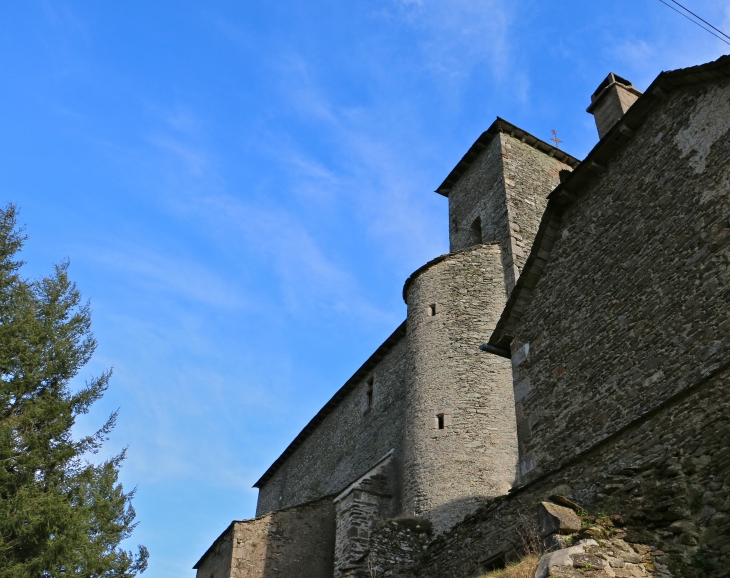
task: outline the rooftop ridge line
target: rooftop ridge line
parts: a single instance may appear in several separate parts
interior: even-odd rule
[[[500,133],[507,134],[516,138],[574,168],[580,164],[580,160],[560,149],[538,138],[500,117],[497,117],[490,127],[480,135],[435,192],[447,197],[451,190],[483,151],[491,142],[496,135]]]

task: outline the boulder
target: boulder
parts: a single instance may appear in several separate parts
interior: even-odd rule
[[[538,518],[540,526],[540,531],[543,538],[555,533],[562,534],[570,534],[581,530],[581,520],[571,509],[548,502],[540,502],[537,507]]]
[[[644,563],[640,555],[635,552],[626,552],[618,548],[609,540],[601,546],[594,540],[581,540],[577,545],[544,555],[539,561],[533,578],[653,578],[671,578],[666,567],[656,563],[656,572]],[[637,544],[633,546],[651,553],[659,552],[648,546]],[[617,553],[621,557],[614,557]],[[631,562],[625,558],[632,558]]]
[[[550,568],[555,567],[573,567],[573,560],[570,555],[579,554],[586,554],[583,545],[579,545],[546,554],[540,558],[534,577],[535,578],[547,578]]]

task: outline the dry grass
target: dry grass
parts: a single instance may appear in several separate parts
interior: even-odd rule
[[[480,578],[533,578],[535,572],[537,568],[540,556],[536,555],[528,555],[518,562],[510,565],[503,569],[495,570],[484,575]]]

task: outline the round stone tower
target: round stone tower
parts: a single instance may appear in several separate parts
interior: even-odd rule
[[[403,514],[425,517],[431,520],[438,532],[445,530],[474,510],[485,499],[506,493],[514,482],[517,459],[517,440],[511,366],[508,359],[480,351],[479,346],[487,340],[495,326],[505,304],[504,273],[498,244],[481,244],[437,258],[415,272],[406,283],[403,294],[408,306],[407,362],[403,494]]]

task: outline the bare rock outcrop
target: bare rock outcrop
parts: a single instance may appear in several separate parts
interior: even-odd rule
[[[664,553],[645,545],[639,544],[629,544],[620,538],[597,541],[592,539],[581,540],[577,545],[545,554],[540,560],[534,578],[651,578],[670,578],[671,574],[665,566],[655,560]]]

